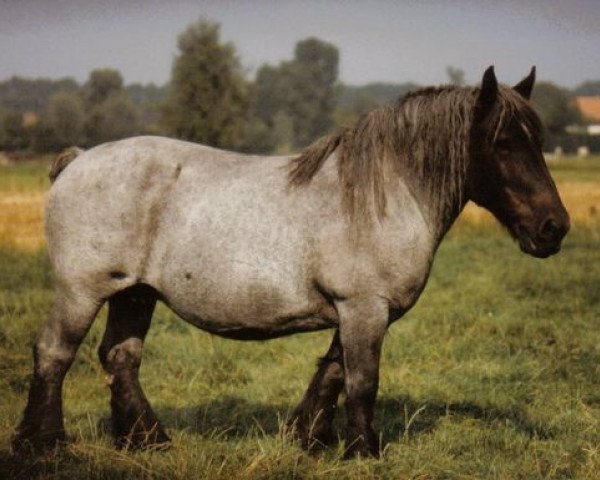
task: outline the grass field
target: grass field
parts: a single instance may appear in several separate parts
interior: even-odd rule
[[[31,347],[37,328],[43,322],[52,299],[52,280],[41,234],[41,220],[46,160],[0,169],[0,478],[227,478],[391,478],[496,478],[509,479],[562,478],[597,479],[600,471],[600,211],[600,159],[567,160],[551,166],[574,222],[561,254],[544,261],[525,256],[488,215],[471,206],[439,249],[430,282],[416,307],[390,329],[384,347],[376,425],[384,453],[381,460],[341,461],[342,445],[314,457],[303,452],[280,433],[282,422],[301,397],[314,368],[316,358],[325,352],[332,332],[308,334],[262,343],[244,343],[215,338],[180,321],[161,305],[147,339],[141,378],[147,394],[175,443],[169,452],[122,453],[113,449],[109,432],[109,392],[95,352],[105,323],[104,311],[83,344],[65,383],[65,423],[75,441],[52,457],[17,460],[10,456],[9,441],[24,407],[31,370]],[[337,427],[342,436],[344,423],[342,407]]]

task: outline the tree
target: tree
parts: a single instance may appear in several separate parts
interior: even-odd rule
[[[335,124],[340,127],[349,126],[354,125],[361,116],[381,105],[384,105],[396,101],[410,92],[418,90],[423,87],[411,82],[397,84],[377,82],[360,86],[344,85],[338,85],[337,103],[334,115]]]
[[[85,121],[85,115],[81,101],[78,96],[62,92],[53,96],[49,103],[42,121],[47,123],[52,138],[52,142],[56,149],[60,149],[79,144],[83,141],[83,137]]]
[[[405,95],[410,92],[418,90],[422,87],[418,84],[410,82],[397,84],[389,83],[376,82],[360,86],[344,85],[340,85],[337,106],[344,109],[357,111],[361,109],[361,105],[366,106],[365,100],[374,101],[377,105],[381,105],[389,103]]]
[[[264,97],[257,92],[265,83],[257,81],[249,83],[247,92],[248,98],[247,108],[248,106],[247,119],[243,143],[238,148],[243,151],[250,153],[271,153],[276,150],[276,141],[274,132],[271,123],[271,119],[276,112],[275,110],[270,111],[268,115],[258,104]],[[264,66],[258,71],[257,78],[260,76]]]
[[[332,128],[334,123],[333,114],[336,103],[337,83],[339,55],[336,47],[315,38],[309,38],[296,44],[294,58],[290,61],[283,62],[277,67],[264,65],[259,69],[252,90],[251,115],[261,121],[278,139],[272,139],[276,149],[282,151],[290,147],[297,148],[306,146]],[[292,133],[291,145],[279,145],[282,129],[287,131],[286,138]]]
[[[550,82],[538,82],[533,91],[531,99],[534,107],[541,119],[545,130],[544,148],[551,150],[558,146],[562,147],[565,150],[572,150],[577,147],[576,143],[580,141],[573,135],[566,133],[566,127],[570,125],[581,123],[581,116],[569,95],[568,91]]]
[[[167,129],[177,137],[220,147],[236,147],[242,143],[247,112],[246,86],[241,67],[232,44],[224,44],[219,41],[219,25],[201,21],[188,27],[178,38],[179,54],[174,61],[170,87],[170,98],[164,113],[164,122]]]
[[[14,111],[5,111],[0,118],[0,149],[11,151],[21,150],[29,144],[29,136],[27,130],[23,124],[23,118],[22,114]]]
[[[79,89],[79,85],[73,79],[67,78],[56,80],[45,79],[41,78],[37,79],[29,79],[17,77],[13,77],[0,83],[0,107],[18,113],[23,113],[30,112],[41,113],[47,106],[51,97],[59,92],[74,93]]]
[[[251,100],[250,105],[251,109],[251,113],[268,125],[272,125],[275,114],[279,111],[288,111],[290,100],[294,94],[293,91],[294,87],[291,78],[291,74],[289,70],[288,63],[286,62],[277,67],[266,65],[261,66],[257,72],[255,81],[251,89]]]
[[[579,122],[579,113],[573,105],[567,91],[550,82],[538,82],[533,91],[531,100],[545,127],[550,135],[563,134],[567,125]]]
[[[93,70],[83,88],[83,94],[86,104],[86,114],[85,130],[86,144],[89,146],[138,134],[141,132],[140,113],[129,97],[123,85],[123,77],[118,70],[105,68]]]
[[[263,120],[255,116],[249,115],[245,129],[244,140],[242,144],[238,146],[239,150],[250,153],[271,153],[276,150],[276,136],[274,133]]]
[[[465,74],[464,70],[450,66],[446,66],[446,73],[448,77],[450,85],[460,86],[464,86],[465,82],[464,78]]]
[[[105,101],[109,96],[122,90],[123,88],[123,78],[121,74],[118,70],[107,68],[102,69],[96,69],[91,72],[90,73],[88,80],[84,86],[84,95],[87,105],[91,107],[98,105]]]
[[[87,143],[93,145],[113,140],[129,137],[140,133],[140,125],[139,112],[133,103],[128,97],[124,91],[119,92],[114,92],[99,105],[94,106],[89,113],[86,127]]]
[[[132,84],[125,87],[126,93],[139,111],[144,131],[154,134],[162,134],[163,130],[161,124],[162,108],[167,100],[167,95],[168,91],[167,86],[157,86],[151,83],[146,85],[136,84]]]
[[[295,50],[295,57],[292,63],[292,70],[294,74],[296,96],[292,99],[291,114],[295,121],[296,147],[306,146],[331,129],[333,125],[333,113],[336,103],[336,92],[335,87],[338,73],[339,53],[336,47],[313,37],[297,43]]]
[[[573,93],[579,96],[600,96],[600,80],[589,80],[582,83],[582,84],[575,88]]]

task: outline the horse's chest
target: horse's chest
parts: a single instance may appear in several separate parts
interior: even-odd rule
[[[392,308],[397,310],[403,313],[409,310],[416,302],[420,296],[427,282],[431,268],[431,260],[429,256],[412,254],[413,255],[406,254],[402,257],[392,262],[388,265],[388,288],[389,296]]]

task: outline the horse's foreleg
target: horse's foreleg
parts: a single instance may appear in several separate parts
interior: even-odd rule
[[[74,292],[59,291],[48,320],[39,332],[33,349],[34,359],[34,371],[27,404],[23,418],[13,439],[13,448],[17,451],[31,449],[38,451],[53,447],[56,443],[65,440],[62,407],[62,386],[64,378],[73,361],[77,350],[95,317],[101,302],[94,301],[85,295]]]
[[[345,377],[344,383],[346,399],[345,404],[348,421],[346,443],[346,457],[360,456],[379,456],[379,443],[372,426],[374,407],[378,386],[380,352],[388,322],[388,305],[382,298],[345,300],[337,306],[340,317],[340,338],[342,347]]]
[[[139,369],[141,362],[143,342],[148,330],[157,299],[155,293],[145,286],[135,286],[118,293],[109,299],[109,310],[106,330],[99,349],[99,356],[104,369],[108,372],[111,395],[112,423],[117,447],[122,448],[137,449],[169,443],[169,439],[164,432],[145,395],[139,382]]]
[[[333,438],[331,425],[337,408],[338,398],[344,384],[344,376],[342,354],[342,350],[339,339],[339,333],[337,330],[326,355],[320,359],[318,368],[302,400],[293,412],[287,426],[294,429],[304,448],[310,448],[330,444]]]

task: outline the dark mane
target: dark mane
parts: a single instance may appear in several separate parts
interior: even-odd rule
[[[425,89],[410,93],[391,104],[376,109],[365,115],[354,125],[320,139],[290,161],[289,183],[292,187],[308,184],[335,151],[338,158],[338,174],[344,190],[344,207],[351,216],[362,217],[375,213],[379,219],[385,216],[387,187],[395,174],[408,178],[425,194],[432,212],[445,218],[464,202],[464,186],[469,157],[470,139],[474,110],[479,88],[461,88],[448,86]],[[494,142],[504,126],[518,115],[521,122],[525,122],[533,135],[539,135],[539,121],[533,111],[519,95],[510,88],[501,87],[488,141]]]

